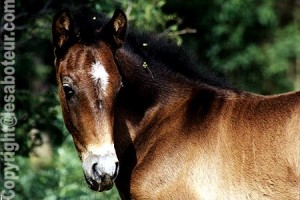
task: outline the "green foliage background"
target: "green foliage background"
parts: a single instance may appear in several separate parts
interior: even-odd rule
[[[19,177],[15,190],[17,194],[16,199],[43,199],[47,200],[66,199],[119,199],[116,189],[103,193],[97,193],[90,191],[85,183],[81,169],[81,165],[71,138],[64,126],[57,97],[53,60],[53,52],[51,42],[51,25],[54,14],[63,7],[70,7],[73,11],[77,12],[83,9],[90,9],[97,12],[104,12],[111,15],[116,7],[123,9],[129,17],[130,26],[160,34],[168,35],[199,57],[204,65],[228,77],[231,82],[240,89],[263,94],[271,94],[300,89],[300,4],[295,0],[266,0],[258,1],[246,0],[242,1],[236,0],[191,0],[187,1],[175,0],[133,0],[129,1],[115,0],[60,1],[56,0],[30,0],[26,1],[16,1],[16,56],[16,73],[17,81],[16,106],[18,121],[16,136],[21,148],[18,152],[17,161],[20,168]],[[3,160],[1,160],[1,170],[0,181],[3,181]],[[0,77],[4,76],[2,71]]]

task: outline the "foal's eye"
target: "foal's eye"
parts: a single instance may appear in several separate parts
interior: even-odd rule
[[[63,84],[63,88],[66,98],[66,100],[68,100],[74,95],[74,91],[70,85],[68,84]]]

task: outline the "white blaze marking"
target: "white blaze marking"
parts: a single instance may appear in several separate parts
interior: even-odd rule
[[[97,62],[92,64],[92,69],[91,73],[93,80],[97,83],[98,83],[100,79],[100,84],[101,90],[105,96],[106,92],[109,78],[109,75],[106,70],[104,66],[98,61],[95,61]]]

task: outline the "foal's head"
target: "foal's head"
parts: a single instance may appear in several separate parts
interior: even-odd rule
[[[121,79],[114,58],[114,52],[123,45],[126,30],[127,22],[125,14],[121,10],[116,10],[112,19],[101,28],[96,29],[89,35],[94,37],[93,42],[86,42],[79,36],[79,32],[75,33],[74,23],[69,11],[65,10],[55,16],[52,28],[53,40],[56,58],[55,63],[59,97],[66,126],[73,137],[74,142],[82,162],[83,169],[86,180],[91,189],[99,191],[110,189],[118,173],[118,160],[114,146],[113,130],[114,116],[114,103],[117,93],[121,86]]]

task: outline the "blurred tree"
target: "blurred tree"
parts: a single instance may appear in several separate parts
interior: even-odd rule
[[[175,12],[184,19],[181,26],[196,28],[197,34],[183,36],[185,43],[197,52],[199,56],[207,65],[211,65],[221,73],[226,74],[239,88],[264,94],[278,93],[288,91],[293,89],[293,82],[299,88],[299,64],[300,46],[298,45],[300,41],[300,26],[299,17],[300,9],[299,2],[295,0],[282,1],[272,0],[267,0],[256,2],[249,0],[242,1],[230,0],[224,2],[220,0],[204,1],[193,0],[187,1],[174,0],[168,1],[164,9],[168,12]]]

